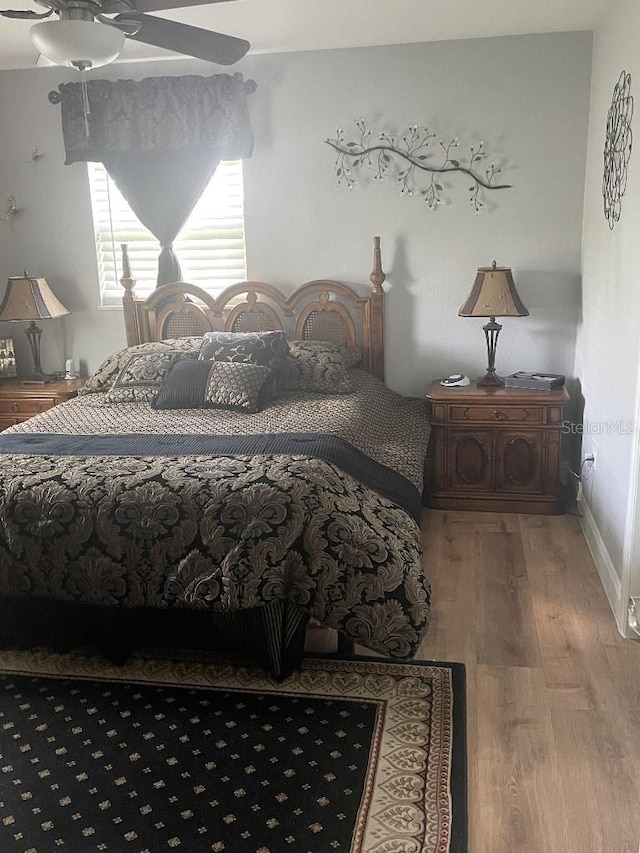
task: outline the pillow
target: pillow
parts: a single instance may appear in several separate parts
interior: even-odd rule
[[[105,400],[110,403],[131,402],[151,402],[155,397],[174,363],[180,356],[172,350],[166,350],[155,352],[139,352],[130,356],[120,371],[111,389],[107,394]]]
[[[296,340],[291,342],[295,347],[309,351],[340,353],[344,358],[344,364],[346,369],[351,369],[361,362],[362,356],[360,348],[349,349],[347,344],[338,342],[315,340]]]
[[[193,361],[180,360],[173,364],[152,404],[155,409],[204,408],[239,409],[251,413],[259,412],[267,399],[274,372],[268,367],[240,362],[214,362],[205,360]]]
[[[192,336],[178,339],[169,339],[158,342],[150,342],[122,349],[108,357],[79,391],[78,395],[108,391],[113,385],[118,375],[127,362],[130,356],[139,353],[172,351],[178,353],[182,353],[183,357],[197,358],[203,340],[203,336],[196,337]]]
[[[203,404],[212,362],[199,360],[199,361],[181,359],[172,365],[152,403],[152,407],[158,409],[200,408]]]
[[[351,350],[347,350],[345,357],[345,368],[348,370],[360,364],[362,360],[362,354],[360,348]]]
[[[239,409],[252,413],[260,411],[267,399],[273,376],[273,370],[267,366],[241,363],[213,362],[209,375],[204,402],[204,407]]]
[[[305,390],[323,393],[349,393],[353,391],[353,385],[347,374],[348,367],[353,365],[353,357],[345,345],[316,341],[292,341],[289,346],[289,355],[283,369],[283,385],[292,390]]]
[[[237,333],[231,332],[209,332],[205,334],[203,343],[199,358],[221,362],[250,363],[276,368],[283,362],[288,352],[288,346],[285,333],[280,330],[275,331]]]

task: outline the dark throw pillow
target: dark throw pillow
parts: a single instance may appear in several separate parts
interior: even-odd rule
[[[288,352],[288,346],[285,333],[281,331],[267,331],[263,332],[234,333],[230,332],[210,332],[205,334],[203,344],[200,351],[200,358],[221,362],[232,362],[257,364],[277,369],[279,363],[285,358]]]
[[[207,361],[179,360],[171,368],[152,403],[153,408],[162,409],[200,408],[203,404],[211,367],[211,363]]]
[[[262,365],[242,363],[212,362],[204,402],[204,407],[238,409],[253,413],[260,411],[267,399],[272,384],[273,372],[270,368]]]

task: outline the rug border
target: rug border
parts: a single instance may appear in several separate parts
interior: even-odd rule
[[[402,660],[354,654],[317,655],[305,655],[305,660],[310,658],[322,660],[327,658],[336,660],[372,662],[416,666],[445,668],[450,670],[453,696],[452,711],[452,736],[453,742],[451,754],[450,776],[451,816],[450,845],[447,853],[468,853],[468,809],[467,748],[466,677],[466,667],[465,663],[430,660]]]
[[[450,853],[468,853],[468,831],[467,728],[466,697],[466,668],[464,664],[455,662],[450,663],[433,661],[429,665],[450,667],[452,672],[453,700],[453,746],[451,760],[451,776],[450,783],[451,789],[452,815]]]

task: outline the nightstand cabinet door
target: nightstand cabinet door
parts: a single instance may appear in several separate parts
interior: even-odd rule
[[[497,492],[504,492],[542,494],[544,490],[543,485],[544,430],[498,430],[496,434],[496,479],[495,488]]]
[[[462,430],[453,428],[448,432],[449,470],[449,487],[453,489],[472,490],[489,490],[492,486],[492,431]]]

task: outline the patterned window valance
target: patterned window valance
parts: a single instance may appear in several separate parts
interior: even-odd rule
[[[63,133],[67,164],[90,161],[104,162],[114,155],[177,151],[206,152],[216,159],[242,159],[252,155],[253,138],[246,96],[256,90],[256,83],[237,73],[232,76],[224,74],[210,76],[152,77],[141,80],[91,80],[86,82],[89,110],[86,117],[81,83],[60,84]]]
[[[222,159],[242,159],[251,156],[254,140],[245,96],[257,89],[254,81],[245,81],[238,72],[232,76],[224,74],[211,76],[153,77],[140,80],[93,80],[82,83],[63,84],[59,87],[66,163],[97,161],[102,163],[141,222],[160,242],[158,285],[181,280],[180,263],[173,250],[173,242]]]

